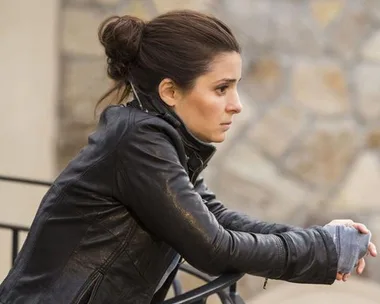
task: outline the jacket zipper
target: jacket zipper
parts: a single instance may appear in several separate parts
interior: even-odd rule
[[[268,281],[268,278],[265,278],[264,285],[263,284],[263,289],[266,289]]]
[[[91,294],[90,295],[88,302],[84,304],[90,304],[94,297],[94,294],[99,286],[103,275],[102,273],[98,271],[94,276],[86,285],[86,286],[81,292],[78,297],[78,301],[77,299],[74,303],[78,304],[82,304],[81,303],[85,295],[90,291]]]

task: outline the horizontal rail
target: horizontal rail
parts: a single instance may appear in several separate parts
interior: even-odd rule
[[[18,231],[28,232],[29,231],[29,227],[17,225],[10,224],[0,223],[0,229],[19,230]]]
[[[51,186],[52,184],[52,182],[45,181],[41,180],[24,178],[14,177],[2,175],[0,175],[0,179],[1,181],[10,182],[14,182],[28,184],[40,186]]]

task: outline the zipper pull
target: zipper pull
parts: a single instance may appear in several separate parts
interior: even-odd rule
[[[264,285],[263,284],[263,289],[267,289],[266,288],[268,282],[268,278],[265,278]]]

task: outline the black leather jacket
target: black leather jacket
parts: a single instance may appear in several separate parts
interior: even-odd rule
[[[214,275],[230,272],[242,272],[258,276],[295,282],[321,284],[333,284],[336,275],[337,257],[335,246],[331,238],[322,228],[298,229],[288,226],[266,223],[254,220],[245,215],[226,209],[209,190],[199,175],[215,151],[212,145],[202,143],[193,137],[176,117],[163,110],[147,113],[134,107],[132,102],[131,106],[110,106],[103,112],[97,130],[89,138],[88,144],[66,167],[43,198],[24,245],[17,258],[14,266],[0,287],[0,302],[4,304],[81,304],[156,303],[163,300],[176,272],[172,273],[159,291],[155,293],[155,289],[177,252],[188,262],[202,271]]]

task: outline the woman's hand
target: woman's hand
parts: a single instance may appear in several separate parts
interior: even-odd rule
[[[367,234],[370,232],[367,227],[363,224],[359,223],[357,223],[349,219],[337,219],[332,221],[327,225],[342,225],[351,226],[357,229],[360,233]],[[358,262],[356,267],[356,271],[359,275],[363,273],[365,266],[365,259],[361,258]],[[368,255],[372,255],[370,256],[375,257],[377,256],[377,252],[376,247],[372,242],[370,242],[368,248],[367,256]],[[344,274],[338,273],[336,279],[340,281],[347,281],[351,274],[349,272],[348,274]]]

